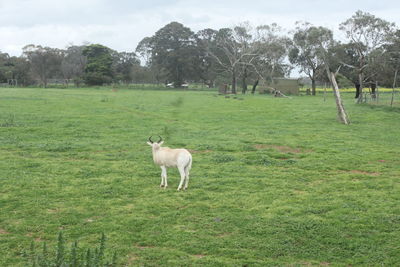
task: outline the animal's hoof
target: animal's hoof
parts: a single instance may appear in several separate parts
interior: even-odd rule
[[[160,186],[161,188],[165,186],[163,185],[162,183]]]

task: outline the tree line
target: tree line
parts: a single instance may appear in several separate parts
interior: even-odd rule
[[[211,87],[223,83],[230,83],[232,92],[236,93],[239,86],[244,94],[250,87],[253,94],[260,80],[268,82],[274,77],[287,77],[295,66],[311,81],[311,91],[314,95],[317,81],[329,81],[330,72],[335,73],[339,84],[349,84],[357,88],[357,98],[362,98],[362,88],[369,87],[374,91],[377,84],[388,87],[396,86],[400,64],[400,30],[392,23],[363,11],[358,12],[340,24],[339,29],[345,37],[345,42],[334,39],[332,30],[305,22],[296,23],[295,28],[288,32],[276,24],[253,26],[245,22],[230,28],[212,29],[208,28],[195,32],[178,22],[171,22],[160,29],[152,36],[147,37],[140,41],[134,52],[118,52],[100,44],[72,45],[64,49],[45,47],[38,45],[28,45],[23,48],[22,55],[17,57],[0,52],[0,83],[18,83],[19,87],[37,84],[46,87],[49,79],[58,79],[68,83],[72,82],[76,85],[98,85],[114,83],[169,83],[178,88],[187,81],[201,82]]]
[[[64,49],[53,48],[30,44],[24,47],[22,51],[22,55],[18,57],[9,55],[5,53],[0,53],[0,82],[12,85],[26,86],[33,85],[47,87],[49,79],[54,79],[59,80],[67,84],[71,82],[78,86],[83,84],[90,85],[98,85],[109,84],[115,82],[129,82],[133,80],[143,79],[143,69],[140,65],[140,61],[134,52],[118,52],[99,44],[91,44],[78,46],[72,45]]]

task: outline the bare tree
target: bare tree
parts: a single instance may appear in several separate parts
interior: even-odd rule
[[[277,24],[263,25],[254,28],[248,23],[243,23],[231,29],[227,28],[220,29],[216,36],[216,45],[214,49],[210,49],[210,53],[214,58],[221,70],[224,72],[230,73],[232,82],[232,93],[236,93],[236,88],[237,78],[241,76],[242,84],[242,93],[246,93],[247,89],[247,79],[251,74],[255,73],[256,78],[253,86],[252,93],[254,93],[260,78],[271,82],[273,75],[282,76],[286,73],[290,72],[290,66],[284,63],[287,53],[288,38],[280,34],[281,29]]]
[[[223,28],[218,31],[216,38],[215,47],[214,47],[208,51],[215,60],[221,71],[231,73],[232,93],[236,94],[237,77],[246,70],[245,66],[250,64],[257,55],[252,51],[251,42],[252,35],[250,33],[250,28],[249,24],[245,23],[232,29],[228,28]]]

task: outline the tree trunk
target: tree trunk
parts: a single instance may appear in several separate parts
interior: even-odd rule
[[[355,84],[356,92],[355,98],[358,99],[360,92],[360,85],[357,81]]]
[[[245,67],[244,72],[242,78],[242,94],[246,94],[247,88],[246,77],[247,79],[247,70]]]
[[[363,74],[361,71],[358,76],[359,76],[359,92],[358,96],[357,103],[362,103],[363,101]]]
[[[232,94],[236,94],[236,73],[234,70],[232,73],[232,83],[231,92]]]
[[[257,79],[253,85],[251,93],[254,94],[257,86],[259,82],[259,79]]]
[[[341,99],[340,93],[336,80],[335,75],[334,73],[329,71],[328,73],[327,73],[332,85],[333,91],[335,96],[336,104],[338,112],[338,117],[339,119],[342,123],[347,125],[351,123],[350,122],[347,115]]]
[[[312,95],[315,96],[316,94],[316,82],[314,76],[311,80],[312,84]]]
[[[376,97],[376,82],[371,82],[370,86],[371,90],[371,96],[374,100]]]

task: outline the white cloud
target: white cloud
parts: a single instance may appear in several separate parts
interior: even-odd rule
[[[100,43],[119,51],[133,51],[140,40],[147,36],[151,36],[159,29],[171,21],[178,21],[195,31],[206,28],[212,28],[216,29],[232,26],[242,21],[250,21],[253,25],[268,24],[275,22],[287,29],[293,29],[295,21],[301,20],[324,26],[336,31],[338,24],[351,16],[358,8],[393,22],[400,24],[399,12],[400,8],[396,1],[383,0],[379,1],[372,1],[368,0],[360,1],[336,0],[338,1],[316,0],[303,2],[291,0],[270,1],[252,0],[245,1],[239,0],[224,1],[170,0],[166,1],[158,0],[139,1],[119,0],[72,0],[66,1],[44,0],[0,0],[0,51],[15,55],[19,55],[23,46],[31,43],[60,48],[65,48],[69,43],[80,44],[84,42]]]

